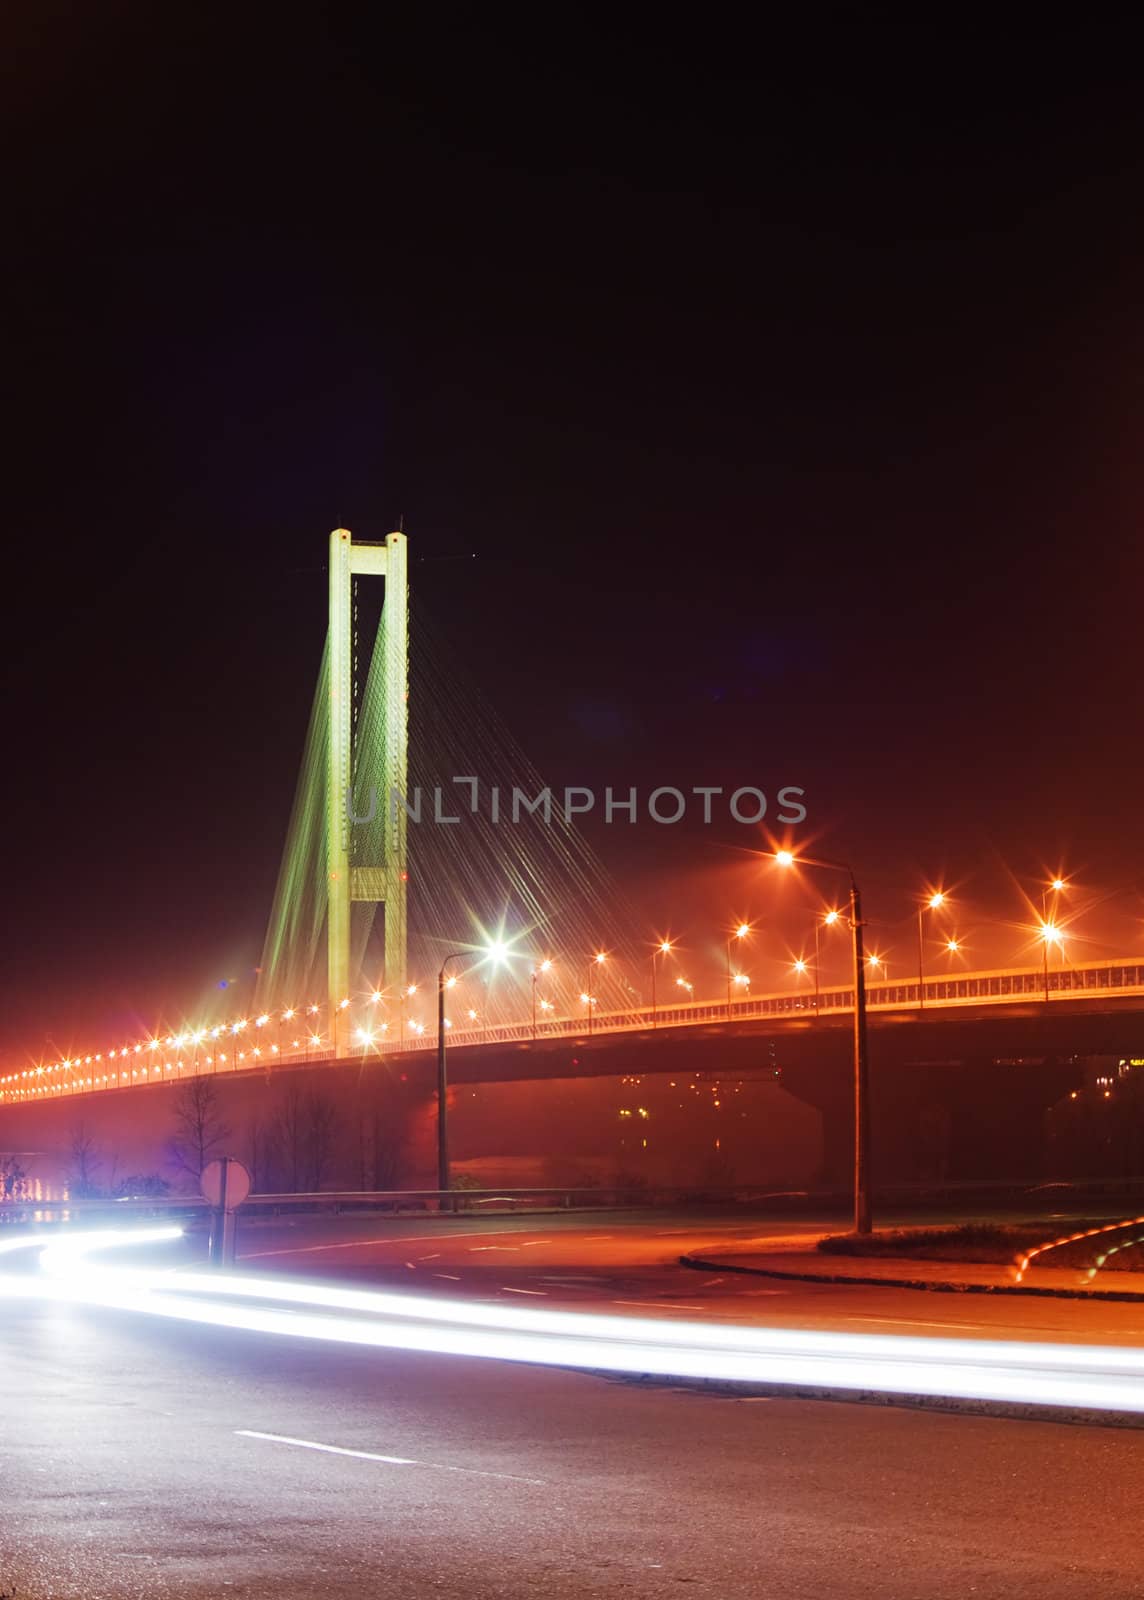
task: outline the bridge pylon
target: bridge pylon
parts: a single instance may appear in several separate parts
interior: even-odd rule
[[[329,702],[327,766],[327,940],[330,1035],[336,1054],[348,1046],[346,1000],[351,997],[351,913],[353,902],[383,903],[385,983],[390,989],[401,985],[405,979],[407,890],[406,813],[392,798],[406,795],[408,758],[409,616],[407,537],[395,531],[382,543],[356,543],[348,529],[334,529],[329,538]],[[354,663],[353,578],[381,577],[385,584],[380,630],[383,676],[383,770],[373,777],[382,814],[380,859],[363,864],[354,863],[351,839],[355,743],[353,667]]]

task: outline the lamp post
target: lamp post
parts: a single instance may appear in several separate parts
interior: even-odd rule
[[[919,904],[917,911],[917,938],[919,989],[919,1009],[924,1009],[925,1002],[924,981],[924,952],[923,911],[928,910],[937,910],[946,904],[946,897],[943,891],[934,891],[923,904]]]
[[[452,960],[464,958],[466,952],[452,952],[443,959],[438,975],[437,1094],[438,1098],[437,1141],[438,1190],[445,1192],[451,1189],[448,1144],[447,1097],[447,1067],[445,1009],[445,994],[448,986],[447,969]]]
[[[726,1005],[727,1019],[731,1020],[732,1010],[732,979],[731,948],[733,943],[745,939],[751,932],[750,924],[742,921],[735,931],[726,941]]]
[[[448,1144],[447,1070],[447,1032],[445,1014],[445,991],[455,986],[456,979],[447,977],[447,968],[453,960],[471,958],[473,952],[455,951],[445,956],[438,972],[437,1092],[438,1100],[437,1133],[438,1173],[438,1189],[444,1193],[451,1189]],[[502,961],[507,953],[505,944],[497,943],[488,947],[484,954],[484,960]],[[415,992],[414,986],[410,986],[410,993]]]
[[[585,988],[585,1000],[588,1016],[588,1032],[590,1036],[593,1031],[593,1012],[594,1000],[592,994],[592,973],[594,968],[602,967],[606,960],[605,952],[597,952],[592,958],[588,971],[588,976]]]
[[[659,956],[666,956],[672,951],[673,947],[670,939],[665,939],[658,944],[651,957],[651,985],[652,1007],[652,1021],[653,1029],[657,1027],[657,960]]]
[[[1049,951],[1050,945],[1062,946],[1063,935],[1059,927],[1055,923],[1044,921],[1040,930],[1040,936],[1043,948],[1043,986],[1044,1000],[1047,1005],[1050,997],[1049,982]]]
[[[866,984],[861,897],[852,869],[848,864],[819,859],[796,858],[790,850],[780,850],[773,855],[779,865],[790,867],[796,864],[845,873],[849,882],[849,917],[852,935],[855,998],[853,1043],[855,1126],[853,1193],[854,1197],[854,1232],[867,1235],[872,1229],[869,1181],[869,1162],[870,1140]]]
[[[546,974],[552,970],[553,964],[551,959],[546,958],[531,970],[531,1030],[533,1041],[537,1036],[537,1020],[536,1016],[537,998],[537,983],[539,975]]]

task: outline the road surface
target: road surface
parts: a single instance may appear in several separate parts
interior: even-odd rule
[[[132,1600],[137,1597],[410,1597],[652,1597],[693,1595],[959,1600],[968,1594],[1059,1600],[1139,1597],[1143,1581],[1136,1516],[1144,1433],[823,1402],[737,1400],[501,1363],[326,1346],[30,1301],[8,1309],[0,1374],[4,1459],[0,1586],[23,1600]]]

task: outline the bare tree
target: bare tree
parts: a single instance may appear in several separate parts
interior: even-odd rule
[[[174,1109],[176,1132],[170,1146],[171,1160],[178,1169],[197,1182],[203,1170],[231,1134],[231,1129],[220,1116],[218,1085],[208,1076],[194,1076],[181,1085]]]
[[[375,1110],[372,1125],[372,1189],[379,1191],[397,1189],[404,1170],[409,1140],[404,1120],[386,1116],[382,1111]]]
[[[312,1192],[320,1190],[329,1173],[335,1153],[339,1120],[337,1108],[333,1100],[325,1094],[314,1092],[307,1096],[303,1106],[304,1118],[304,1142],[307,1188]]]
[[[318,1091],[304,1092],[295,1081],[285,1086],[270,1132],[270,1142],[274,1155],[273,1164],[285,1192],[297,1193],[318,1191],[329,1177],[336,1153],[340,1120],[336,1103],[327,1095]]]
[[[85,1123],[81,1120],[72,1126],[69,1155],[68,1182],[69,1197],[73,1199],[93,1198],[98,1197],[101,1191],[96,1176],[102,1164],[96,1153],[95,1141]]]
[[[267,1180],[273,1157],[273,1141],[260,1115],[255,1114],[248,1123],[248,1164],[251,1176],[251,1187],[255,1192],[268,1189]]]
[[[302,1188],[304,1133],[303,1093],[296,1081],[290,1081],[285,1088],[271,1130],[271,1137],[278,1179],[284,1192],[297,1193]]]
[[[28,1174],[16,1155],[0,1156],[0,1201],[19,1201],[26,1198],[28,1189]]]

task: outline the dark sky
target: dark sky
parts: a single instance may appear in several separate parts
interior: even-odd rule
[[[907,27],[843,9],[802,34],[766,21],[739,33],[722,19],[620,35],[578,13],[542,13],[527,32],[462,9],[417,36],[389,18],[333,7],[246,22],[113,5],[15,7],[4,26],[7,442],[2,674],[6,730],[3,1040],[34,1052],[191,1005],[219,973],[257,959],[324,629],[326,534],[339,524],[376,539],[404,516],[418,596],[538,766],[561,782],[802,784],[819,848],[861,862],[872,912],[901,918],[922,880],[958,883],[975,922],[1021,918],[1020,889],[1060,863],[1076,876],[1096,954],[1136,945],[1144,855],[1138,833],[1144,121],[1130,33]],[[597,845],[653,924],[769,911],[740,846],[760,840],[726,829]]]

